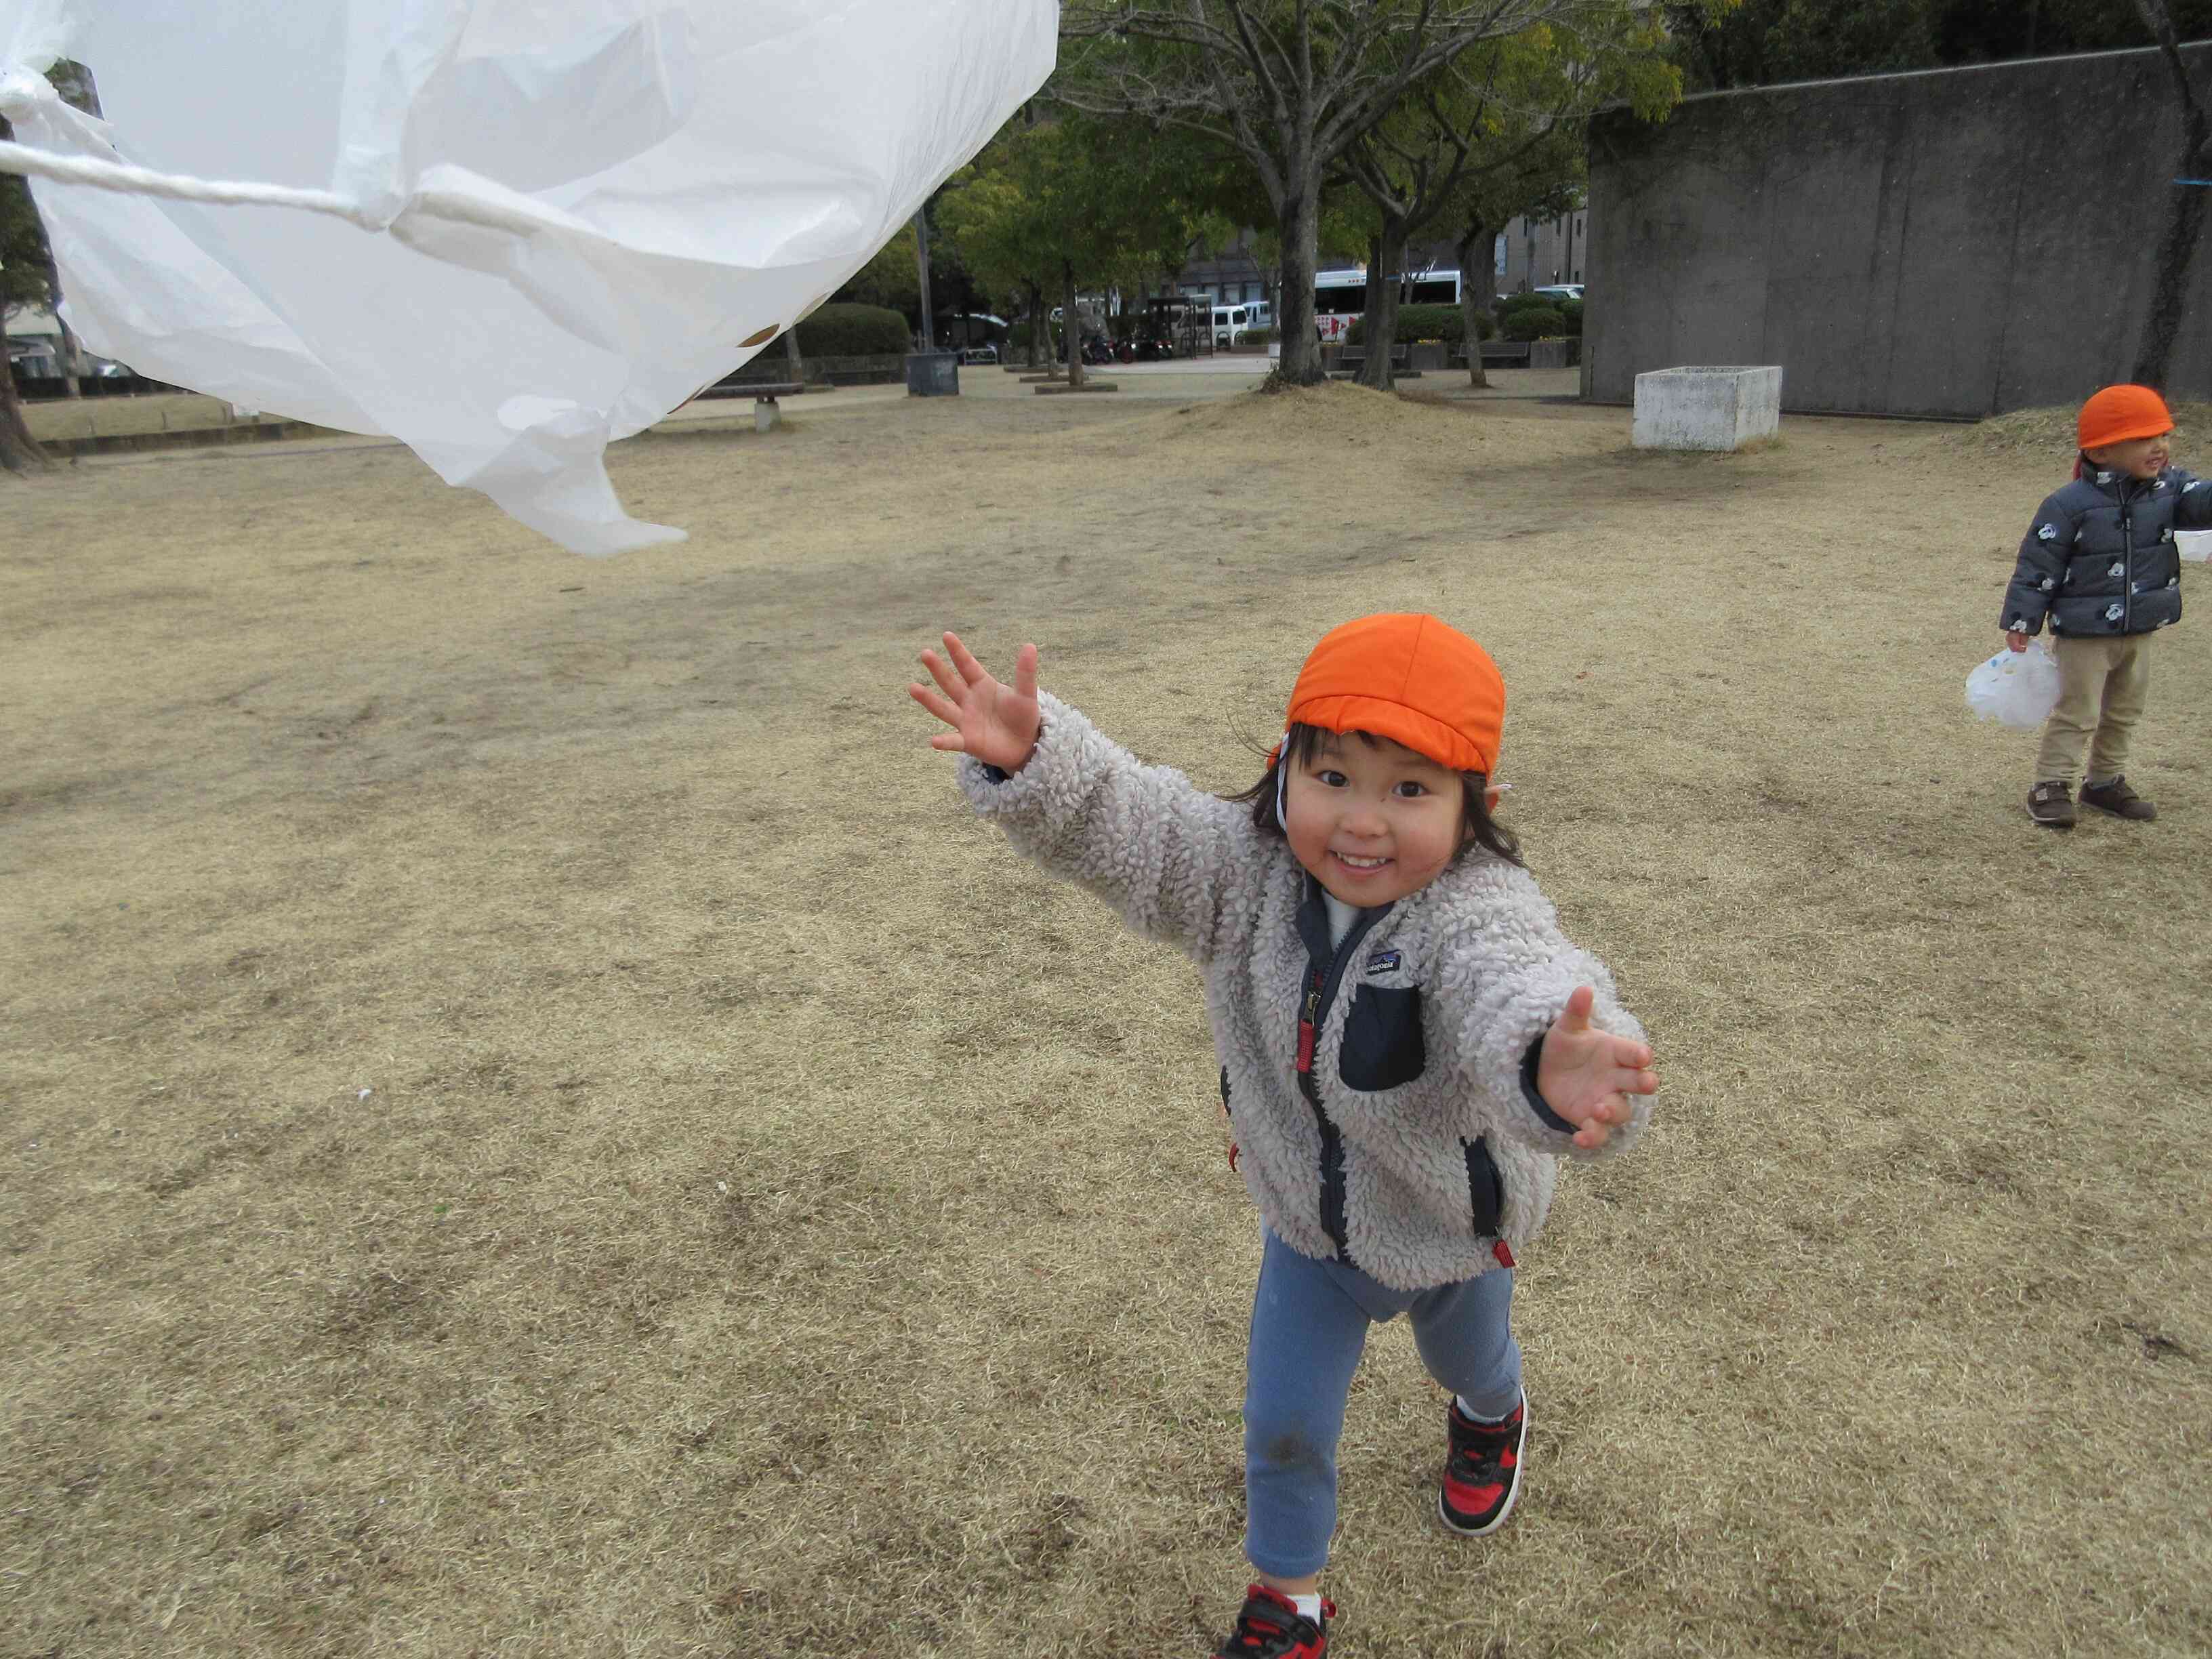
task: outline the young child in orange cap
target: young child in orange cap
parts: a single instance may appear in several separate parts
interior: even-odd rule
[[[971,805],[1044,868],[1088,886],[1139,931],[1180,946],[1201,966],[1237,1169],[1264,1221],[1244,1400],[1248,1556],[1257,1575],[1219,1655],[1241,1659],[1322,1659],[1335,1608],[1318,1591],[1336,1516],[1336,1454],[1351,1381],[1371,1323],[1407,1313],[1424,1364],[1451,1395],[1437,1515],[1453,1533],[1480,1536],[1503,1525],[1519,1493],[1528,1413],[1509,1316],[1515,1261],[1543,1224],[1562,1159],[1619,1152],[1643,1130],[1657,1084],[1652,1053],[1601,963],[1572,945],[1492,811],[1505,697],[1499,671],[1475,642],[1431,616],[1385,614],[1341,625],[1316,645],[1292,689],[1285,737],[1252,788],[1226,799],[1202,793],[1176,770],[1141,764],[1066,704],[1038,690],[1036,647],[1020,647],[1011,686],[995,680],[952,634],[921,659],[934,683],[909,693],[948,727],[932,745],[962,753],[958,782]]]
[[[2086,402],[2077,417],[2078,456],[2074,480],[2045,500],[2022,543],[2000,621],[2011,649],[2021,652],[2048,621],[2062,688],[2042,736],[2027,810],[2037,824],[2070,829],[2078,817],[2070,787],[2088,751],[2079,803],[2126,820],[2149,821],[2154,806],[2130,786],[2124,773],[2133,730],[2145,703],[2150,676],[2149,635],[2181,617],[2180,570],[2175,530],[2212,528],[2212,484],[2170,465],[2171,416],[2160,396],[2148,386],[2118,385],[2100,389]]]

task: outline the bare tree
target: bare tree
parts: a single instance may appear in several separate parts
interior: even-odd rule
[[[1323,378],[1313,312],[1317,235],[1324,174],[1349,148],[1386,118],[1410,88],[1477,46],[1546,24],[1570,28],[1596,0],[1068,0],[1062,21],[1063,67],[1050,95],[1096,113],[1133,113],[1203,133],[1243,155],[1254,169],[1276,218],[1281,249],[1279,314],[1282,380],[1307,385]]]
[[[47,249],[47,275],[50,290],[49,304],[60,334],[63,377],[66,396],[74,399],[82,396],[80,377],[86,372],[83,349],[62,310],[63,291],[58,264]],[[97,119],[102,113],[92,72],[86,66],[67,59],[58,60],[48,71],[48,79],[65,103]]]
[[[2164,387],[2183,318],[2191,274],[2212,210],[2212,188],[2178,180],[2201,180],[2212,172],[2212,118],[2179,52],[2178,36],[2167,0],[2135,0],[2136,9],[2157,40],[2176,86],[2183,137],[2172,197],[2155,258],[2152,296],[2130,378],[2137,383]]]
[[[1495,271],[1496,239],[1515,216],[1554,217],[1573,210],[1577,205],[1573,156],[1562,153],[1582,138],[1580,125],[1553,127],[1522,154],[1480,178],[1467,191],[1453,246],[1461,278],[1462,321],[1471,386],[1489,386],[1481,356],[1480,313],[1490,310]]]
[[[1384,391],[1392,388],[1398,288],[1386,277],[1401,270],[1413,234],[1447,215],[1461,233],[1454,240],[1462,274],[1463,317],[1473,330],[1475,309],[1487,307],[1493,227],[1535,200],[1565,199],[1582,172],[1580,138],[1596,88],[1637,90],[1620,76],[1601,73],[1610,57],[1586,48],[1570,59],[1557,40],[1496,43],[1440,70],[1407,94],[1398,111],[1347,149],[1342,172],[1367,198],[1379,228],[1370,245],[1370,277],[1361,332],[1367,349],[1358,377],[1362,383]],[[1468,335],[1474,383],[1483,384],[1478,340]],[[1484,257],[1480,290],[1474,289],[1474,249],[1478,241]],[[1647,94],[1637,97],[1638,107],[1664,108]]]
[[[1357,377],[1359,383],[1386,392],[1393,387],[1400,274],[1411,232],[1434,217],[1464,176],[1479,118],[1463,120],[1443,106],[1433,86],[1420,99],[1419,133],[1395,132],[1398,121],[1382,123],[1350,146],[1343,157],[1344,173],[1367,197],[1380,225],[1370,244],[1369,274],[1361,333],[1366,352]]]

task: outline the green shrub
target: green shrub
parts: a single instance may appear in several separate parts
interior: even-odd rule
[[[1518,307],[1504,315],[1501,330],[1506,340],[1523,342],[1561,335],[1565,331],[1565,320],[1559,310],[1549,304]]]
[[[884,307],[850,303],[825,304],[799,324],[799,347],[804,356],[853,356],[902,355],[910,349],[911,327],[902,313]]]
[[[1275,328],[1249,329],[1242,331],[1240,338],[1243,343],[1262,344],[1273,343],[1279,337],[1279,332]]]
[[[1465,316],[1458,305],[1401,306],[1397,313],[1396,339],[1401,344],[1420,341],[1442,342],[1450,345],[1462,345],[1465,340]],[[1487,312],[1477,311],[1477,339],[1492,338],[1496,328]],[[1353,323],[1346,337],[1346,344],[1358,346],[1364,340],[1364,317]]]
[[[1558,307],[1564,319],[1564,333],[1570,337],[1581,337],[1583,328],[1583,301],[1571,299],[1562,301]]]
[[[1556,295],[1540,295],[1529,289],[1521,295],[1508,295],[1498,303],[1498,321],[1504,323],[1513,313],[1535,309],[1538,305],[1550,305],[1553,311],[1571,301],[1565,301]]]

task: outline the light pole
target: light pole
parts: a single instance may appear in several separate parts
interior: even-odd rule
[[[932,300],[930,283],[928,237],[925,204],[915,216],[913,222],[916,232],[919,294],[921,342],[921,349],[926,352],[934,350]]]

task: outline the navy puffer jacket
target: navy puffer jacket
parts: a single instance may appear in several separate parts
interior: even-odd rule
[[[2022,543],[2014,574],[2006,592],[2000,628],[2035,635],[2047,619],[2054,634],[2069,638],[2145,634],[2179,620],[2182,610],[2176,531],[2212,528],[2212,483],[2172,466],[2150,481],[2141,481],[2085,461],[2083,475],[2045,499]]]

